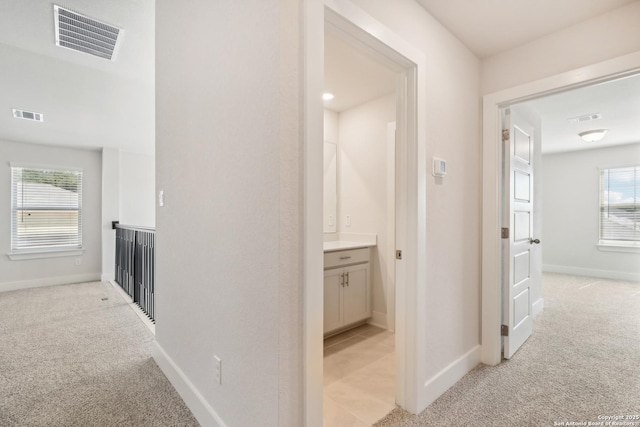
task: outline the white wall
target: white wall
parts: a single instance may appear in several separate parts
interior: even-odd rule
[[[640,163],[640,144],[633,144],[608,148],[544,155],[542,160],[543,192],[543,262],[545,270],[570,274],[628,280],[640,281],[640,253],[602,252],[597,247],[599,236],[599,168],[627,166]]]
[[[115,280],[115,232],[112,227],[112,221],[119,221],[120,215],[120,159],[119,150],[112,148],[103,148],[102,153],[102,217],[101,221],[102,233],[102,280]]]
[[[418,118],[426,123],[427,163],[435,156],[447,159],[448,174],[445,179],[439,180],[430,175],[422,177],[427,183],[427,222],[426,227],[427,257],[419,262],[426,266],[428,281],[418,285],[426,288],[426,299],[421,302],[420,312],[426,313],[426,360],[419,361],[419,371],[421,376],[418,380],[420,407],[430,403],[475,365],[479,362],[480,328],[481,191],[480,112],[480,64],[478,59],[456,38],[414,1],[358,0],[354,2],[401,37],[424,53],[426,60],[427,85],[419,89],[426,92],[427,110]]]
[[[628,5],[554,33],[508,51],[486,58],[482,62],[482,93],[486,94],[571,70],[638,51],[640,50],[640,2],[633,2]]]
[[[203,425],[253,426],[302,425],[301,256],[302,163],[299,89],[302,81],[298,69],[300,62],[298,1],[246,0],[236,2],[185,1],[178,9],[172,0],[157,0],[156,5],[156,131],[157,190],[165,190],[165,206],[157,209],[157,311],[155,359]],[[214,374],[214,354],[222,359],[222,385],[216,384]]]
[[[324,140],[328,142],[338,143],[339,135],[339,116],[337,112],[331,110],[325,109],[324,112]]]
[[[395,237],[387,232],[390,222],[394,223],[394,218],[388,218],[388,205],[395,206],[394,192],[388,193],[388,157],[387,124],[396,120],[395,104],[397,100],[394,93],[342,112],[338,115],[339,121],[338,156],[338,232],[376,234],[378,238],[378,245],[372,253],[372,284],[373,320],[378,326],[387,327],[386,313],[388,312],[387,304],[395,299],[389,299],[388,293],[392,290],[395,258],[391,257],[395,244]],[[351,215],[351,226],[346,225],[346,215]]]
[[[154,228],[155,226],[155,160],[154,156],[124,151],[120,151],[119,156],[119,167],[120,171],[119,188],[119,200],[120,212],[119,219],[121,224]]]
[[[112,221],[119,221],[120,224],[155,228],[155,158],[150,155],[128,152],[112,148],[102,148],[102,280],[115,280],[115,232],[112,228]]]
[[[189,2],[178,10],[170,0],[159,0],[156,5],[157,43],[157,190],[165,189],[166,206],[157,210],[158,258],[156,360],[201,421],[213,426],[217,417],[230,425],[301,425],[302,396],[301,335],[301,243],[306,230],[300,219],[302,192],[304,158],[299,147],[301,124],[297,89],[301,83],[297,1]],[[430,346],[425,360],[420,360],[421,405],[436,397],[479,361],[480,323],[480,213],[479,60],[413,0],[383,1],[361,0],[354,2],[424,53],[428,63],[426,87],[427,109],[420,118],[427,125],[427,158],[437,155],[448,160],[449,174],[442,184],[426,175],[428,210],[426,267],[429,277],[421,310],[427,317],[425,342]],[[223,386],[216,386],[212,378],[214,353],[223,360]],[[323,192],[319,181],[316,194]]]
[[[55,147],[18,142],[0,141],[0,215],[0,257],[0,291],[18,289],[30,287],[99,280],[102,269],[101,240],[101,152],[94,151]],[[10,162],[27,163],[55,167],[83,168],[83,216],[82,221],[84,254],[78,256],[23,260],[10,260],[7,255],[10,251],[11,244],[10,235],[10,225],[11,175]],[[81,264],[75,265],[79,257]]]

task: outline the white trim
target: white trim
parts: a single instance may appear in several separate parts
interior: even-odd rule
[[[541,297],[532,304],[532,313],[534,319],[538,314],[539,314],[543,312],[544,308],[544,299]]]
[[[130,296],[113,280],[102,280],[110,283],[114,287],[116,291],[125,301],[134,312],[141,320],[144,324],[151,332],[155,337],[155,325],[138,304],[136,304]]]
[[[550,265],[546,264],[542,266],[544,272],[556,273],[572,275],[608,279],[613,280],[632,281],[636,281],[640,282],[640,272],[636,273],[632,272],[624,272],[613,270],[592,269],[579,267],[555,265]]]
[[[442,370],[424,384],[424,393],[427,407],[432,403],[473,369],[480,363],[481,346],[477,345],[469,351]]]
[[[51,249],[45,250],[33,250],[21,252],[13,252],[6,254],[12,261],[21,260],[39,259],[61,257],[67,257],[80,256],[84,254],[85,250],[83,249],[65,249],[61,250]]]
[[[9,164],[11,168],[35,169],[42,170],[68,171],[79,172],[84,172],[84,168],[82,167],[65,166],[57,165],[53,165],[33,163],[11,162]]]
[[[501,338],[500,334],[501,316],[501,282],[500,278],[501,266],[500,236],[501,220],[501,162],[500,137],[501,133],[499,112],[500,108],[517,102],[613,79],[628,75],[636,74],[640,69],[640,51],[605,61],[483,96],[483,157],[482,268],[482,362],[489,365],[497,365],[501,360]]]
[[[24,289],[59,285],[80,283],[101,281],[101,277],[100,273],[88,273],[86,274],[72,275],[28,280],[9,282],[0,283],[0,292],[10,291]]]
[[[396,121],[387,124],[387,189],[386,218],[386,234],[388,250],[387,257],[387,266],[384,272],[384,278],[383,283],[387,284],[386,291],[386,330],[395,331],[396,293],[396,256],[395,252],[396,248],[396,201]]]
[[[601,242],[596,245],[599,250],[605,252],[635,253],[640,253],[640,245],[636,243],[637,244],[626,244],[623,242],[618,243],[612,241],[607,243]]]
[[[179,367],[175,363],[155,340],[152,345],[152,357],[188,407],[201,425],[208,426],[226,427],[226,425],[220,417],[204,398]]]
[[[101,276],[101,281],[106,282],[111,281],[115,281],[115,274],[113,273],[108,274],[106,273],[102,273]]]
[[[303,211],[304,237],[303,248],[304,252],[303,267],[303,393],[303,425],[307,427],[323,427],[323,304],[318,303],[323,299],[323,209],[322,203],[323,185],[323,172],[321,163],[318,159],[323,159],[322,146],[316,141],[323,141],[323,125],[324,107],[321,98],[324,88],[324,6],[322,0],[308,0],[303,2],[303,34],[304,108],[304,135],[303,148],[304,158]]]
[[[387,313],[375,311],[372,311],[372,318],[367,322],[371,325],[387,330],[389,329],[388,324]]]

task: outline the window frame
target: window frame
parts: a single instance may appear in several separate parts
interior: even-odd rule
[[[76,167],[68,166],[22,163],[11,162],[9,165],[10,183],[10,251],[7,255],[12,260],[36,259],[43,258],[74,256],[82,255],[84,252],[83,214],[84,210],[83,205],[84,169]],[[78,240],[77,244],[61,246],[45,246],[17,248],[14,242],[17,233],[15,220],[18,215],[14,212],[18,209],[15,203],[17,197],[14,193],[17,187],[14,176],[14,169],[29,169],[64,172],[80,173],[80,192],[78,196],[78,214],[77,218]]]
[[[603,239],[602,233],[603,229],[602,220],[602,211],[604,198],[603,177],[604,172],[619,169],[627,169],[634,168],[636,174],[640,174],[640,164],[628,164],[626,165],[621,165],[602,167],[598,168],[598,240],[596,246],[600,251],[615,252],[640,253],[640,240],[636,241],[630,240],[625,240]],[[640,206],[640,187],[634,187],[634,205]]]

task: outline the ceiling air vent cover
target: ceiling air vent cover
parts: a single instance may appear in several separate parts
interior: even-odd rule
[[[110,60],[112,60],[121,29],[113,26],[93,19],[56,5],[54,5],[54,14],[56,33],[56,45],[70,49],[86,53]]]
[[[23,110],[15,109],[13,109],[13,115],[16,119],[17,118],[36,121],[43,122],[43,114],[41,113],[31,112]]]
[[[601,119],[603,116],[599,113],[593,113],[595,114],[590,114],[571,118],[567,119],[570,123],[580,123],[595,120]]]

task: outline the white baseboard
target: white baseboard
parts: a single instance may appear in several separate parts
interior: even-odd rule
[[[3,292],[17,290],[40,287],[68,284],[88,282],[101,281],[101,273],[88,273],[84,274],[54,277],[50,277],[39,279],[0,283],[0,292]]]
[[[481,362],[481,346],[478,345],[452,363],[426,382],[421,394],[420,404],[420,411],[422,411],[461,379]]]
[[[104,272],[101,276],[101,281],[105,282],[114,281],[115,281],[115,277],[114,274],[104,274]]]
[[[385,313],[373,311],[372,316],[368,323],[372,325],[383,329],[388,330],[389,328],[388,329],[387,313]]]
[[[134,312],[141,320],[145,326],[149,329],[152,334],[155,335],[155,325],[138,304],[134,303],[132,298],[113,280],[107,280],[115,289],[122,298],[126,301],[129,306]]]
[[[155,340],[152,346],[152,356],[162,371],[169,380],[190,410],[201,425],[206,427],[210,426],[215,427],[226,427],[226,425],[182,371],[166,353]]]
[[[532,304],[533,318],[534,318],[544,310],[544,299],[541,297],[536,301]]]
[[[632,281],[640,281],[640,273],[626,272],[607,270],[583,268],[579,267],[552,265],[544,264],[542,268],[544,272],[567,274],[571,275],[591,277],[615,280]]]

